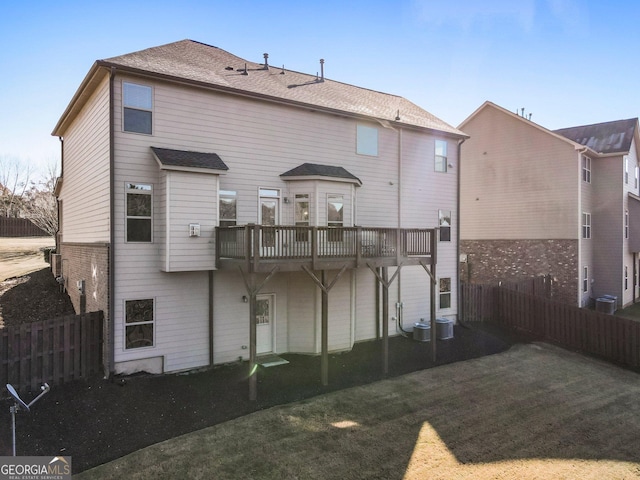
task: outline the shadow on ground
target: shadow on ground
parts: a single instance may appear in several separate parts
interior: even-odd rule
[[[195,373],[180,375],[143,375],[105,380],[96,378],[85,381],[78,381],[53,389],[35,405],[31,413],[19,412],[17,420],[17,455],[72,455],[74,473],[96,466],[158,442],[242,416],[251,412],[382,379],[382,357],[380,340],[356,344],[352,352],[330,355],[329,386],[323,387],[320,381],[320,360],[318,356],[282,355],[290,364],[267,368],[261,367],[258,373],[258,401],[249,402],[248,369],[247,363],[227,365]],[[469,328],[455,325],[453,339],[437,341],[437,363],[430,362],[430,344],[401,337],[391,337],[389,349],[389,377],[436,366],[502,352],[521,339],[486,325]],[[11,455],[10,403],[6,399],[0,406],[2,429],[0,440],[0,455]]]

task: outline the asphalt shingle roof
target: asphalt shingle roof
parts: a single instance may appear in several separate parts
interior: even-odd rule
[[[620,153],[628,153],[631,148],[631,144],[635,134],[638,122],[637,118],[621,120],[555,130],[554,133],[564,136],[564,137],[588,147],[592,150],[601,154]]]
[[[151,147],[156,157],[161,164],[167,166],[179,167],[198,168],[216,170],[228,170],[228,167],[216,153],[208,153]]]
[[[290,103],[310,105],[324,109],[371,117],[375,119],[426,128],[466,137],[464,133],[402,97],[354,86],[325,78],[323,82],[314,75],[305,74],[270,65],[266,69],[264,63],[251,62],[216,47],[189,40],[180,41],[98,61],[97,65],[122,67],[146,73],[193,82],[239,93],[246,92],[258,97],[283,100]]]
[[[308,163],[304,163],[280,175],[282,177],[313,176],[330,177],[356,181],[360,186],[362,183],[359,178],[355,176],[342,167]]]

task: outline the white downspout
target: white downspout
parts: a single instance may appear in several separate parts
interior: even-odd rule
[[[582,232],[582,159],[583,154],[587,151],[588,147],[576,147],[578,154],[578,174],[577,176],[578,184],[578,255],[577,276],[578,280],[577,291],[577,303],[578,307],[582,307],[582,297],[581,280],[583,272],[582,269],[583,265],[582,250],[582,242],[583,244]]]

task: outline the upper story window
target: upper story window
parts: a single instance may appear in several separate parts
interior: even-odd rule
[[[295,227],[307,227],[310,225],[309,202],[309,194],[295,194]],[[296,241],[303,242],[308,241],[308,230],[304,230],[296,230]]]
[[[629,182],[629,160],[628,156],[624,156],[624,180],[625,184],[628,184]]]
[[[627,239],[629,238],[629,211],[627,210],[625,211],[624,220],[624,238]]]
[[[591,158],[586,156],[582,156],[582,180],[587,183],[591,183]]]
[[[592,214],[583,212],[582,215],[582,238],[585,239],[590,239],[591,237],[591,215]]]
[[[624,289],[627,290],[628,288],[628,266],[625,266],[624,269]]]
[[[152,242],[152,185],[148,184],[131,183],[127,183],[125,188],[126,194],[126,242]]]
[[[235,191],[221,190],[219,193],[219,225],[222,227],[235,226],[237,223],[237,200]]]
[[[327,197],[327,225],[330,227],[342,227],[344,224],[344,200],[342,195],[329,194]],[[328,241],[342,241],[342,230],[333,231],[331,229],[328,234]]]
[[[135,84],[126,82],[123,82],[123,131],[146,134],[152,134],[152,111],[153,107],[152,94],[152,88],[148,86]]]
[[[376,128],[363,125],[357,125],[357,153],[361,155],[378,156],[378,129]]]
[[[442,242],[451,240],[451,211],[447,211],[439,210],[439,227],[440,227],[439,231],[440,241]]]
[[[442,140],[435,140],[435,172],[447,172],[447,142]]]

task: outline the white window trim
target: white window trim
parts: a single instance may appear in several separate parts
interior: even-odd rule
[[[156,311],[156,297],[149,297],[147,298],[128,298],[123,300],[123,343],[122,345],[123,351],[130,352],[154,349],[157,347],[156,334],[157,330]],[[127,348],[127,326],[140,325],[145,324],[153,324],[153,334],[152,345],[144,347],[131,348]],[[150,322],[137,322],[128,324],[126,316],[127,315],[126,304],[129,301],[139,301],[141,300],[152,300],[153,306],[153,320]]]
[[[440,277],[438,280],[438,310],[448,310],[453,308],[452,287],[453,286],[452,277]],[[441,307],[441,301],[442,295],[449,295],[449,299],[450,307]],[[441,291],[442,279],[449,279],[449,291]]]
[[[448,144],[446,140],[436,139],[434,145],[434,171],[440,173],[448,173]],[[440,142],[444,145],[444,156],[440,155],[437,155],[437,147]],[[441,169],[438,169],[438,164],[442,165]],[[441,162],[438,162],[439,157],[441,160]]]
[[[379,157],[379,133],[378,128],[362,124],[356,124],[356,153],[359,155],[374,157]],[[375,139],[375,145],[373,144]]]
[[[624,164],[625,162],[624,169],[624,183],[627,184],[629,183],[629,158],[630,157],[626,156],[624,158]]]
[[[591,233],[592,228],[591,223],[591,214],[587,212],[582,212],[582,233],[581,238],[584,239],[591,239]]]
[[[624,267],[624,289],[625,291],[628,290],[628,267],[626,264]]]
[[[125,182],[124,217],[125,217],[124,238],[125,243],[134,244],[150,244],[154,243],[154,200],[153,196],[154,186],[152,183],[142,182]],[[128,193],[147,194],[151,196],[151,212],[150,216],[139,217],[137,216],[129,216],[127,212],[128,200]],[[149,219],[150,221],[151,237],[149,241],[132,241],[128,240],[128,218],[137,219]],[[129,184],[149,186],[151,190],[137,190],[128,188]]]
[[[218,226],[223,221],[233,221],[237,226],[237,218],[238,214],[237,209],[237,192],[232,190],[219,190],[218,197]],[[223,198],[230,199],[235,199],[235,218],[231,219],[222,219],[221,215],[222,213],[220,207]]]
[[[624,225],[624,237],[625,239],[629,239],[629,211],[627,210],[625,210]]]
[[[583,155],[583,159],[582,172],[583,170],[582,178],[583,182],[587,183],[591,183],[591,158],[585,155]]]
[[[295,193],[294,196],[294,225],[298,226],[298,223],[305,223],[305,221],[300,220],[300,221],[296,218],[297,212],[297,203],[307,203],[307,209],[308,207],[306,225],[299,225],[302,226],[311,226],[311,194],[307,193]]]
[[[451,242],[452,222],[452,210],[445,210],[439,209],[438,214],[438,225],[440,229],[438,237],[438,242]],[[441,237],[442,228],[443,226],[449,229],[449,240],[442,240]],[[442,222],[443,218],[447,216],[447,212],[450,221],[450,225],[443,225]]]
[[[588,291],[588,285],[589,277],[588,270],[588,266],[583,266],[583,293],[587,293]]]
[[[154,110],[155,100],[154,96],[155,90],[153,86],[123,80],[121,87],[122,96],[121,124],[121,129],[123,133],[142,135],[149,136],[153,136],[153,132],[155,131],[155,119]],[[151,133],[140,132],[125,130],[125,108],[147,112],[151,113]],[[130,106],[125,104],[125,94],[124,92],[126,83],[127,84],[151,89],[151,109],[135,106]]]

